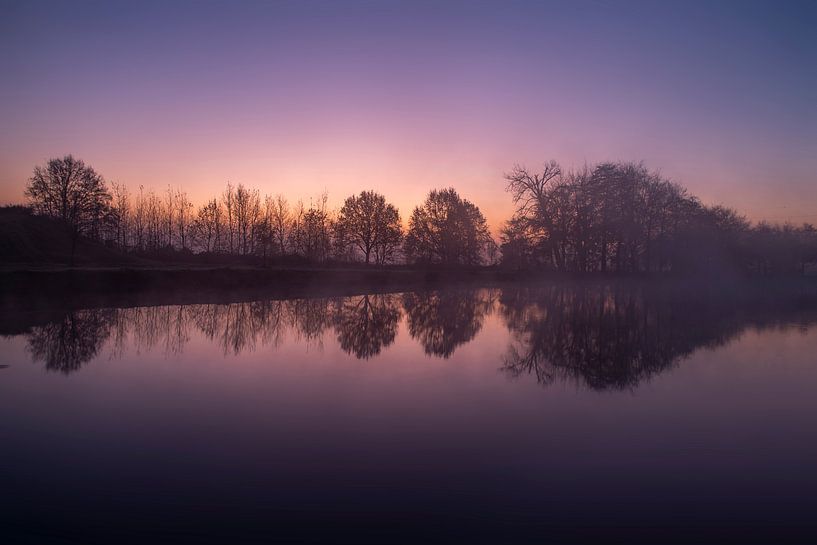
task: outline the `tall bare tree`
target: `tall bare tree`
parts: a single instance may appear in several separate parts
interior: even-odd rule
[[[112,195],[110,219],[110,230],[111,234],[110,239],[114,245],[124,251],[128,249],[130,241],[132,214],[129,191],[124,184],[115,182],[111,184],[112,191]]]
[[[291,231],[292,246],[296,253],[311,261],[325,261],[329,256],[332,239],[332,219],[328,207],[328,196],[324,193],[316,203],[312,203],[308,209],[304,208],[302,203],[298,203]]]
[[[223,216],[223,212],[219,202],[215,199],[212,199],[199,208],[193,223],[192,230],[197,247],[203,252],[208,253],[220,251],[222,246]]]
[[[236,188],[233,199],[234,205],[234,212],[237,242],[237,251],[242,255],[248,255],[253,253],[255,240],[255,230],[261,214],[260,196],[258,190],[249,189],[240,184]]]
[[[190,234],[192,222],[193,208],[193,204],[189,199],[186,192],[179,188],[175,192],[173,200],[175,206],[174,221],[176,229],[176,238],[178,242],[178,249],[184,251],[189,249],[190,243]]]
[[[68,227],[71,237],[70,264],[73,266],[77,240],[80,236],[97,230],[108,212],[112,197],[102,176],[81,160],[74,158],[71,154],[59,159],[51,159],[43,166],[35,167],[33,175],[29,180],[25,193],[35,211],[62,221]]]
[[[235,205],[234,190],[232,185],[229,181],[222,195],[222,202],[225,213],[225,228],[226,234],[227,252],[232,254],[234,252],[235,232]]]
[[[270,227],[272,239],[276,248],[276,252],[280,255],[286,254],[289,235],[293,218],[288,202],[282,195],[278,194],[269,202]]]

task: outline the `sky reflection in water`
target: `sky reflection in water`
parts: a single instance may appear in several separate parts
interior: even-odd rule
[[[323,538],[353,531],[360,540],[497,537],[529,538],[573,526],[675,528],[750,529],[757,536],[783,522],[790,531],[810,531],[816,481],[817,432],[812,425],[817,405],[817,337],[813,305],[776,298],[724,301],[705,295],[613,286],[549,287],[494,290],[424,292],[245,303],[81,310],[44,316],[20,316],[22,333],[2,339],[5,369],[0,370],[0,432],[5,449],[1,523],[10,532],[30,536],[32,531],[141,540],[181,533],[198,542],[205,536],[266,535],[273,522],[280,535]]]

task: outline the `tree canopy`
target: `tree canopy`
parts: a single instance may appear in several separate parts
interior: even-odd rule
[[[35,167],[33,175],[29,180],[25,193],[33,209],[38,213],[52,217],[65,223],[72,235],[72,244],[71,261],[72,261],[77,238],[83,234],[94,235],[98,233],[108,212],[112,198],[104,179],[92,168],[70,154],[60,159],[52,159],[44,166]]]
[[[369,264],[373,256],[378,264],[386,263],[393,255],[399,246],[403,236],[399,213],[395,207],[387,202],[384,196],[373,191],[364,191],[356,196],[351,196],[346,199],[338,215],[335,225],[335,230],[338,244],[346,250],[350,246],[362,253],[365,264]]]
[[[516,205],[516,212],[503,231],[503,254],[506,264],[525,267],[538,266],[569,272],[643,272],[687,269],[705,264],[714,265],[713,259],[722,260],[741,257],[729,253],[737,251],[740,237],[749,230],[749,223],[733,210],[720,206],[707,207],[680,186],[638,163],[604,163],[574,171],[566,172],[552,160],[537,174],[517,165],[506,177],[507,187]]]
[[[431,190],[423,206],[415,208],[411,216],[404,249],[408,261],[416,263],[430,263],[450,265],[477,265],[483,262],[492,242],[484,216],[475,205],[459,196],[454,188]]]

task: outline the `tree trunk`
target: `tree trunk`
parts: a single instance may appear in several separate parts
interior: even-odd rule
[[[72,267],[74,266],[75,252],[78,235],[78,232],[74,231],[71,238],[71,250],[69,262],[69,266]]]

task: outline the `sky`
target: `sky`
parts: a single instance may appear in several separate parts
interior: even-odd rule
[[[406,217],[431,189],[452,186],[481,208],[495,232],[513,211],[502,175],[518,163],[535,169],[552,158],[571,168],[608,160],[640,161],[685,186],[705,202],[731,205],[754,220],[817,222],[817,2],[572,1],[568,2],[347,2],[49,2],[0,0],[0,203],[23,202],[23,189],[35,165],[70,153],[86,161],[109,180],[163,191],[169,185],[185,189],[197,204],[220,192],[229,180],[307,203],[325,191],[336,208],[346,196],[368,188],[382,192]]]

